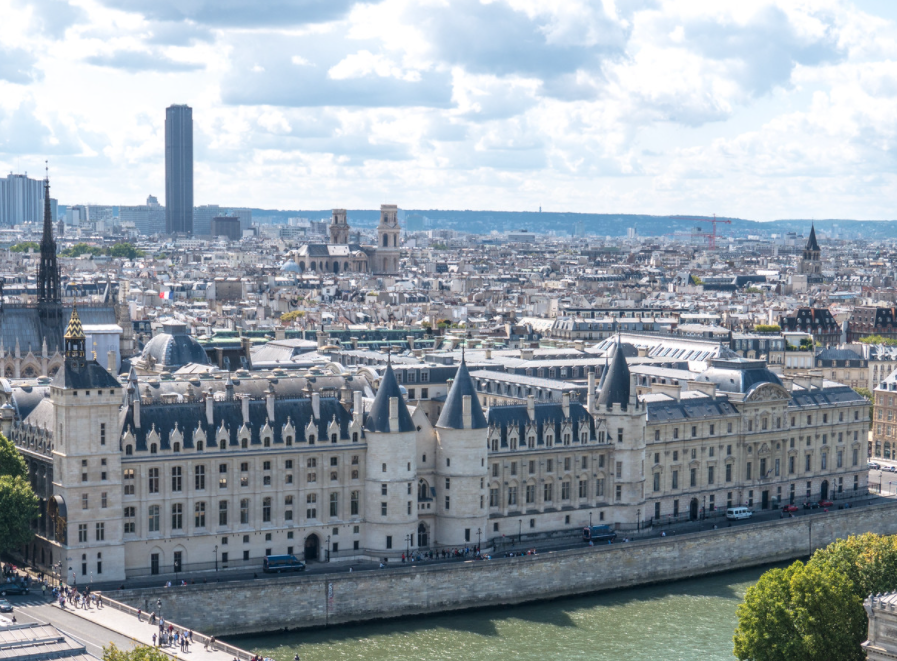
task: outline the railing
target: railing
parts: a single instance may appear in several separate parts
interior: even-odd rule
[[[225,643],[206,635],[199,632],[193,631],[192,636],[193,640],[207,646],[212,650],[216,650],[224,652],[236,659],[240,659],[248,661],[254,656],[247,651]],[[101,600],[104,607],[110,607],[114,609],[137,617],[138,609],[112,599],[100,592],[96,592]],[[175,629],[181,631],[192,631],[191,627],[186,627],[173,622],[169,622]],[[144,615],[148,616],[151,611],[145,610]]]

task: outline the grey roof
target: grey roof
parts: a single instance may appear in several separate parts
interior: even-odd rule
[[[500,432],[500,443],[503,448],[508,447],[508,435],[513,433],[521,440],[526,438],[526,428],[532,421],[536,424],[537,445],[543,446],[545,432],[553,431],[555,444],[561,439],[561,427],[565,419],[563,412],[563,405],[559,403],[536,404],[534,408],[534,421],[530,420],[526,404],[489,407],[487,414],[488,425],[497,427]],[[572,438],[578,440],[580,436],[580,430],[584,427],[588,429],[590,439],[595,439],[595,421],[582,404],[577,402],[571,402],[569,407],[570,419],[572,426]]]
[[[63,336],[73,307],[66,305],[61,307],[61,312],[58,323],[49,324],[41,318],[37,306],[6,304],[0,313],[0,340],[7,352],[12,352],[18,339],[21,352],[25,354],[30,350],[36,354],[40,352],[45,338],[49,353],[62,352],[64,348]],[[99,305],[79,304],[78,311],[83,325],[112,325],[117,323],[114,306],[110,305]]]
[[[814,390],[806,390],[797,386],[793,388],[791,393],[792,397],[788,407],[810,407],[842,404],[858,404],[866,402],[865,398],[848,386],[830,381],[824,381],[822,389]]]
[[[649,422],[656,422],[682,420],[691,420],[732,415],[739,413],[725,397],[717,398],[708,397],[678,400],[667,396],[662,399],[645,399],[648,418]]]
[[[52,382],[54,386],[70,389],[106,389],[121,388],[121,383],[95,360],[88,361],[66,358],[63,367],[59,369]]]
[[[399,432],[415,431],[416,428],[412,420],[391,365],[387,364],[386,370],[383,376],[365,423],[365,428],[370,432],[390,433],[389,414],[390,398],[398,398],[398,412]]]
[[[152,358],[158,366],[174,369],[190,363],[209,364],[208,357],[201,345],[192,337],[188,335],[184,326],[172,324],[163,327],[165,332],[159,333],[146,344],[142,353],[143,359]]]
[[[816,355],[816,359],[825,360],[858,361],[864,360],[863,356],[850,349],[843,349],[829,348],[819,351]]]
[[[811,223],[811,230],[806,246],[806,250],[813,251],[820,251],[815,232],[815,227],[813,223]]]
[[[451,387],[449,391],[441,414],[436,424],[437,427],[452,429],[463,429],[463,397],[469,396],[471,401],[470,411],[471,415],[471,429],[478,429],[486,428],[487,424],[477,393],[463,357]]]
[[[711,360],[711,367],[696,377],[695,381],[715,383],[719,391],[734,393],[747,393],[757,386],[763,383],[771,383],[781,386],[782,384],[778,376],[769,370],[765,361],[745,359],[737,356],[729,357],[730,352],[726,352],[725,357]]]
[[[624,355],[622,347],[618,344],[613,356],[612,360],[601,381],[600,390],[597,401],[598,406],[609,406],[618,402],[623,408],[628,404],[630,396],[630,373]]]

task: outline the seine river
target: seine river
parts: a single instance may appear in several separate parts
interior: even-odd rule
[[[240,637],[229,642],[280,661],[291,661],[297,652],[302,661],[364,660],[369,661],[492,661],[561,659],[651,661],[709,661],[734,659],[732,638],[736,623],[736,609],[748,587],[758,580],[764,567],[691,580],[508,608],[393,620],[298,633]]]

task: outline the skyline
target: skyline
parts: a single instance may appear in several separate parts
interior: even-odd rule
[[[719,215],[751,219],[818,218],[892,219],[897,78],[891,71],[897,52],[897,9],[882,1],[758,2],[745,7],[733,2],[569,2],[557,7],[531,0],[436,2],[275,2],[261,12],[247,1],[181,3],[135,0],[1,0],[0,53],[0,166],[7,171],[40,173],[49,157],[55,196],[65,203],[141,204],[148,194],[164,196],[164,108],[181,103],[194,107],[195,203],[280,209],[373,208],[387,197],[402,207],[651,214]]]

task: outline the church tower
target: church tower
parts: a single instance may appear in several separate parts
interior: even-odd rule
[[[332,209],[332,218],[330,228],[330,243],[338,245],[347,245],[349,242],[349,232],[350,228],[347,222],[347,213],[345,209]]]
[[[398,273],[400,250],[398,243],[400,231],[397,218],[398,212],[398,206],[383,204],[380,211],[380,221],[377,229],[378,235],[378,243],[375,255],[375,265],[374,272],[382,274],[394,274]]]
[[[40,245],[40,261],[38,275],[38,300],[39,314],[43,328],[43,337],[50,338],[54,343],[58,342],[63,323],[60,284],[60,277],[57,260],[56,245],[53,235],[53,226],[51,206],[49,178],[47,173],[44,183],[44,210],[43,233]],[[59,348],[55,345],[52,349]]]
[[[816,237],[814,224],[811,224],[811,231],[805,248],[803,252],[799,270],[801,274],[813,275],[817,275],[821,273],[821,252]]]

